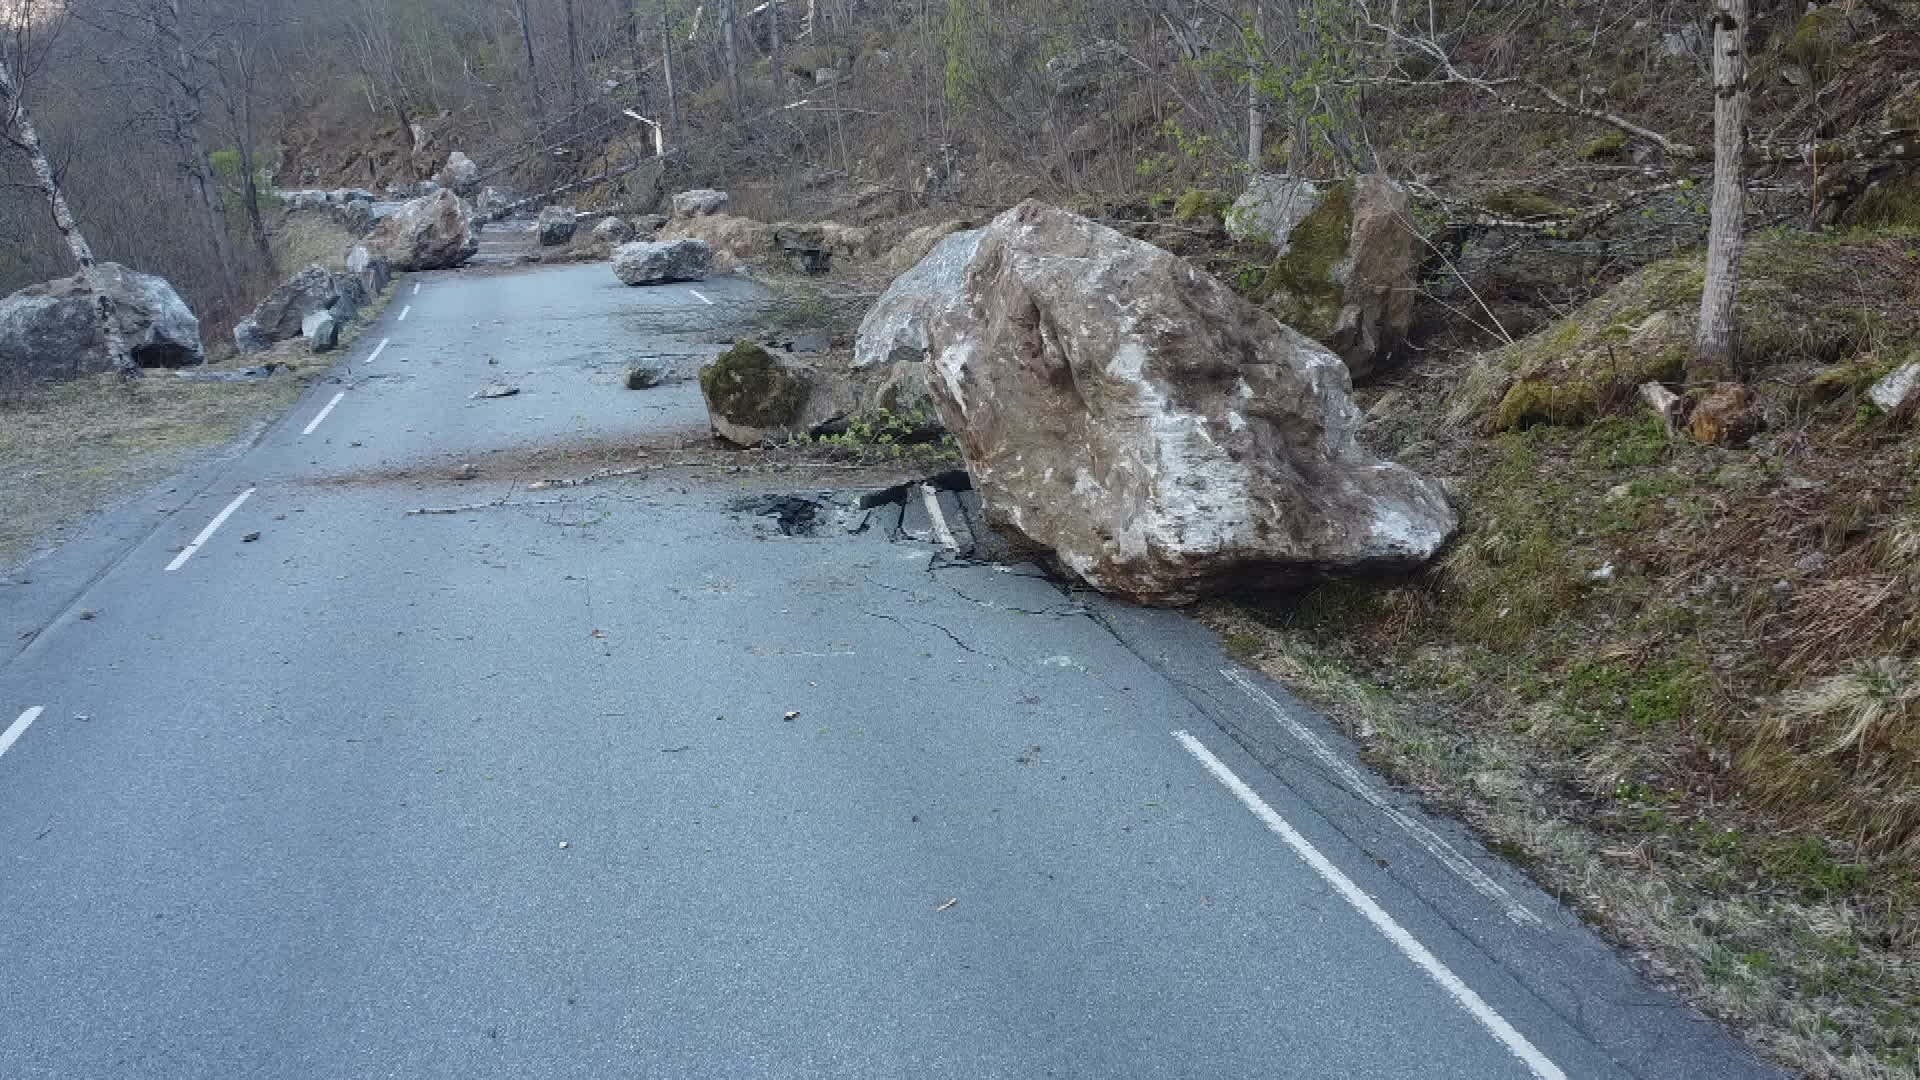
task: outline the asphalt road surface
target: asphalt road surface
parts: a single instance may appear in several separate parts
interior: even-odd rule
[[[493,473],[501,456],[600,438],[663,439],[703,424],[698,387],[682,379],[645,392],[619,386],[627,362],[656,355],[688,372],[751,320],[757,294],[744,280],[628,290],[595,266],[412,279],[338,372],[257,441],[117,509],[0,591],[0,1077],[28,1078],[715,1077],[1743,1077],[1771,1075],[1730,1035],[1654,986],[1520,875],[1357,765],[1351,747],[1279,687],[1239,671],[1194,623],[1065,591],[1031,567],[984,564],[882,529],[793,537],[738,500],[773,486],[812,494],[807,473],[751,480],[670,470],[536,494]],[[519,386],[514,397],[472,397],[493,380]]]

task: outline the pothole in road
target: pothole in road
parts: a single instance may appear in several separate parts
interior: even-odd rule
[[[868,536],[894,543],[916,543],[945,548],[964,558],[988,561],[1018,561],[1029,556],[988,524],[981,502],[964,471],[955,470],[865,493],[838,491],[766,494],[737,498],[727,506],[736,516],[766,519],[754,525],[755,531],[788,537],[817,538]]]

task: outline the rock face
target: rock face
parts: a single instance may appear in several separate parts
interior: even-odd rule
[[[1322,197],[1322,190],[1309,180],[1282,174],[1264,174],[1252,177],[1246,193],[1234,202],[1225,219],[1229,236],[1238,241],[1265,241],[1283,254],[1287,251],[1292,231],[1317,208]]]
[[[754,343],[742,341],[700,371],[699,379],[715,434],[744,448],[788,442],[793,436],[809,434],[854,412],[855,405],[849,383],[787,356],[778,356]]]
[[[896,274],[904,273],[921,263],[935,246],[946,237],[969,228],[969,224],[959,219],[914,229],[905,235],[886,256],[884,262],[886,269]]]
[[[1102,591],[1146,602],[1179,603],[1222,588],[1273,586],[1335,570],[1422,562],[1436,554],[1458,524],[1439,486],[1364,451],[1356,439],[1363,419],[1349,397],[1350,377],[1337,356],[1264,314],[1179,258],[1062,210],[1027,201],[986,227],[966,271],[961,301],[932,320],[932,395],[995,521],[1056,552],[1063,565]]]
[[[897,279],[865,315],[857,333],[854,363],[855,369],[876,369],[899,362],[924,362],[932,356],[927,329],[932,318],[959,303],[968,268],[979,248],[982,230],[955,232],[941,239],[917,266]]]
[[[635,239],[635,230],[631,223],[619,216],[607,216],[596,224],[591,231],[591,237],[596,243],[612,246],[616,246],[627,243]]]
[[[32,381],[64,381],[108,370],[112,367],[99,326],[97,296],[82,275],[28,287],[0,300],[0,374]],[[115,319],[137,363],[144,367],[176,367],[205,362],[198,320],[166,279],[133,271],[112,263],[100,263],[95,270],[112,301]]]
[[[730,205],[730,196],[726,192],[710,189],[696,189],[674,195],[671,199],[672,217],[685,218],[708,216],[720,213]]]
[[[624,245],[614,251],[611,261],[615,274],[625,284],[635,286],[704,279],[712,263],[712,249],[703,241],[691,239],[662,242],[637,242]]]
[[[386,258],[394,270],[413,271],[448,269],[459,266],[479,250],[479,239],[474,217],[464,202],[450,191],[443,190],[406,203],[391,216],[381,221],[365,239],[364,245],[372,256]]]
[[[455,150],[435,178],[441,187],[448,189],[461,196],[472,196],[477,191],[480,177],[480,170],[477,164],[461,151]]]
[[[577,230],[578,216],[571,207],[548,206],[541,210],[536,222],[539,242],[542,247],[560,246],[569,243]]]

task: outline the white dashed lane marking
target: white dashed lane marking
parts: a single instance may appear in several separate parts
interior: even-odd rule
[[[185,564],[214,534],[255,492],[256,488],[249,488],[230,502],[196,538],[174,558],[166,568],[167,572],[175,571]]]
[[[43,712],[43,706],[35,706],[24,711],[0,736],[0,757],[5,754]]]

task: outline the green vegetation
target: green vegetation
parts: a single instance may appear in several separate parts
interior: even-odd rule
[[[1226,215],[1235,200],[1234,196],[1220,190],[1193,188],[1183,193],[1173,205],[1173,220],[1179,224],[1207,221],[1219,224],[1224,223]]]
[[[1293,229],[1288,251],[1271,264],[1253,298],[1282,321],[1309,336],[1321,339],[1331,336],[1336,327],[1343,298],[1343,287],[1334,277],[1334,269],[1346,256],[1352,229],[1353,183],[1347,180],[1329,187],[1314,210]]]

